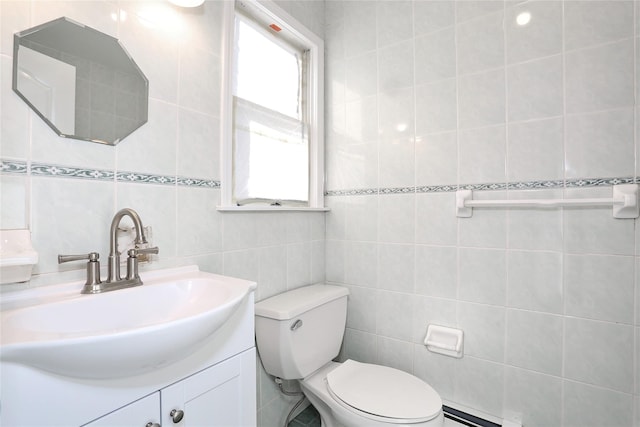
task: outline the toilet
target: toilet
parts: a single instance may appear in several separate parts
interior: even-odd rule
[[[348,289],[343,287],[323,284],[314,284],[283,293],[256,303],[255,308],[255,324],[257,349],[267,374],[286,380],[298,380],[303,392],[311,403],[319,411],[323,427],[377,427],[388,426],[441,427],[444,423],[441,397],[432,387],[420,379],[403,371],[388,367],[349,360],[339,363],[332,361],[339,353],[346,325]]]

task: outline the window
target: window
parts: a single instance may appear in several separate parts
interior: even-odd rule
[[[222,209],[250,209],[323,208],[323,109],[322,96],[323,42],[316,36],[270,1],[243,0],[228,3],[226,21],[228,26],[225,62],[225,90],[223,112],[222,175]]]

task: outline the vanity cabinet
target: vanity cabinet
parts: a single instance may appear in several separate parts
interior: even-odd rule
[[[255,407],[246,404],[252,401],[251,395],[255,393],[255,351],[252,349],[186,378],[85,425],[85,427],[142,427],[155,425],[192,427],[203,426],[212,427],[235,426],[250,426],[255,424]]]
[[[34,367],[26,362],[5,360],[0,356],[0,426],[23,427],[80,427],[144,427],[149,426],[176,427],[215,427],[219,426],[256,427],[256,360],[254,320],[254,297],[255,283],[237,279],[228,278],[231,287],[243,287],[249,290],[221,326],[196,346],[183,348],[183,357],[171,363],[160,365],[140,374],[112,378],[99,375],[95,378],[65,376]],[[163,331],[151,331],[142,338],[161,340],[163,336],[152,335]],[[123,356],[129,349],[114,349],[114,356]],[[95,362],[95,370],[101,370],[100,364]],[[158,363],[158,359],[150,359],[152,364]],[[178,271],[183,277],[185,273],[183,268]],[[178,411],[183,411],[182,420],[178,415]]]
[[[156,392],[151,395],[141,399],[85,425],[87,427],[144,427],[148,425],[160,424],[160,392]]]
[[[162,410],[161,425],[166,427],[175,425],[192,427],[201,426],[213,427],[234,426],[245,426],[252,425],[255,415],[255,407],[246,407],[246,402],[251,401],[249,394],[255,394],[255,351],[251,350],[245,354],[237,356],[170,386],[161,391],[161,406]],[[176,423],[174,411],[183,411],[184,418]]]

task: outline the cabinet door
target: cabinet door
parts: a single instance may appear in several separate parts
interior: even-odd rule
[[[149,424],[159,426],[160,420],[160,393],[156,392],[146,397],[141,399],[85,425],[85,427],[145,427]]]
[[[234,357],[202,371],[162,390],[161,391],[162,427],[176,426],[183,427],[229,427],[256,426],[256,397],[255,350],[251,349]]]

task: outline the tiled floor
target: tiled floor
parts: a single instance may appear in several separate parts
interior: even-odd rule
[[[310,404],[306,409],[301,412],[296,418],[289,423],[289,427],[320,427],[321,425],[320,417],[318,413],[315,408]],[[464,425],[452,420],[445,417],[444,427],[461,427]]]
[[[321,427],[321,422],[320,417],[316,409],[311,405],[310,405],[305,409],[295,418],[289,423],[288,427]]]

